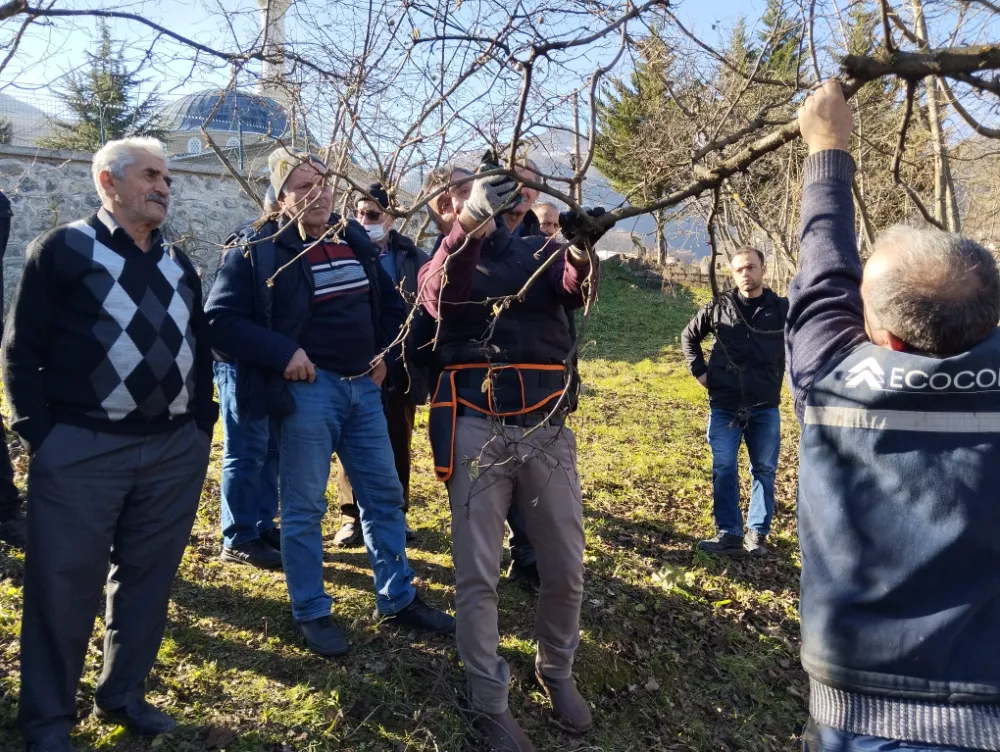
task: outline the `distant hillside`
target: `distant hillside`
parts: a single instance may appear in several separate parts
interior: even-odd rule
[[[571,167],[573,148],[572,134],[560,131],[549,131],[531,155],[543,173],[569,177],[572,173]],[[598,249],[621,252],[632,252],[635,247],[630,237],[634,234],[641,236],[647,246],[655,246],[654,232],[655,225],[651,215],[641,215],[618,224],[599,244]],[[710,250],[704,226],[698,222],[683,218],[667,224],[666,234],[669,247],[691,251],[699,258],[709,255]],[[628,205],[624,197],[613,190],[603,175],[592,164],[584,184],[584,205],[603,206],[608,209]],[[580,149],[586,154],[587,144],[584,140]]]

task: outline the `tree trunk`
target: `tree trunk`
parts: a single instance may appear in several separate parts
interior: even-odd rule
[[[954,232],[960,232],[960,223],[943,124],[943,116],[939,102],[940,91],[936,77],[929,77],[924,80],[928,109],[928,114],[935,168],[933,217],[946,228]],[[911,6],[914,17],[915,32],[923,47],[929,48],[928,34],[923,9],[922,0],[911,0]]]
[[[656,250],[657,262],[661,267],[666,264],[667,252],[667,245],[665,237],[666,211],[661,209],[655,213],[655,228]]]

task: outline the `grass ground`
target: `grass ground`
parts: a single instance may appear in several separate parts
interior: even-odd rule
[[[546,700],[533,683],[533,596],[506,582],[500,583],[502,651],[512,668],[511,707],[540,750],[719,750],[758,752],[793,749],[804,717],[805,678],[798,666],[797,553],[793,516],[797,434],[786,414],[772,556],[764,561],[716,562],[693,552],[693,542],[712,532],[710,462],[705,440],[706,396],[686,371],[678,349],[679,333],[700,302],[697,294],[638,290],[620,268],[605,268],[601,300],[582,335],[589,341],[580,363],[587,392],[571,426],[577,431],[586,515],[586,587],[576,677],[594,709],[595,731],[578,740],[548,722]],[[341,551],[328,547],[326,580],[336,599],[334,614],[347,625],[354,650],[343,660],[327,661],[308,652],[293,631],[282,575],[223,564],[218,559],[218,456],[222,437],[217,436],[200,512],[175,587],[167,635],[149,683],[149,699],[177,716],[179,731],[149,743],[87,717],[76,731],[76,745],[99,750],[255,750],[281,752],[333,750],[476,750],[460,714],[464,684],[454,643],[447,639],[426,639],[374,625],[370,569],[363,548]],[[420,413],[411,520],[419,535],[410,560],[430,601],[450,608],[454,603],[447,503],[443,487],[433,479],[425,440],[426,414]],[[0,752],[22,749],[15,725],[22,557],[0,550]],[[78,699],[85,718],[101,663],[98,619]],[[332,537],[337,521],[330,514],[324,531]],[[14,460],[23,481],[24,458]]]

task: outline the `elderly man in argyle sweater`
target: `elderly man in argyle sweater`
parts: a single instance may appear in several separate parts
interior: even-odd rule
[[[173,729],[174,721],[145,700],[145,680],[155,660],[165,628],[170,588],[190,534],[208,462],[212,430],[218,416],[212,388],[212,359],[197,273],[183,253],[165,241],[159,229],[168,213],[171,183],[162,146],[154,138],[111,141],[93,156],[93,178],[103,206],[96,214],[45,233],[30,245],[3,343],[3,377],[13,412],[12,426],[30,452],[19,721],[28,752],[70,752],[69,733],[76,720],[76,693],[103,590],[107,585],[103,671],[94,696],[94,715],[149,738]]]

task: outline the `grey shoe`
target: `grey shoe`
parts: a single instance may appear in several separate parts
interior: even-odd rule
[[[744,537],[721,532],[712,539],[700,541],[697,545],[698,549],[712,556],[743,557],[747,553],[744,547]]]
[[[767,534],[752,530],[748,530],[747,534],[744,541],[744,548],[752,557],[763,557],[767,555],[768,549],[766,544]]]
[[[575,734],[582,734],[591,729],[593,724],[591,712],[587,703],[580,693],[572,676],[560,679],[545,677],[536,668],[535,675],[538,683],[549,698],[552,705],[553,714],[558,725]]]
[[[508,709],[502,713],[494,714],[479,712],[473,721],[473,727],[494,752],[535,752],[535,747],[526,736]]]
[[[340,528],[335,535],[333,542],[336,547],[340,548],[355,547],[361,544],[363,540],[363,536],[360,522],[356,522],[352,520],[344,520]]]

